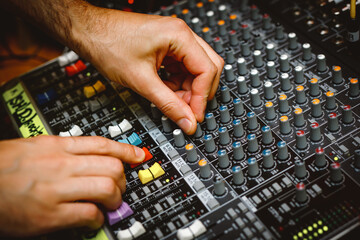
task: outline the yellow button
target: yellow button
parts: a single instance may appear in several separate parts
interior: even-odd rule
[[[341,67],[339,66],[334,66],[333,69],[335,71],[340,71],[341,69]]]
[[[205,27],[202,29],[202,33],[203,31],[205,33],[210,31],[210,28],[209,27]]]
[[[268,107],[272,107],[273,105],[273,103],[271,102],[266,102],[265,106]]]
[[[282,122],[288,121],[288,117],[286,116],[281,116],[280,119],[281,123]]]
[[[317,78],[313,78],[309,81],[312,83],[317,83],[318,81],[318,79]]]
[[[296,87],[296,90],[299,91],[303,91],[304,89],[305,88],[301,85],[300,85]]]
[[[287,99],[287,96],[283,94],[279,96],[280,101],[281,100],[283,100]]]
[[[303,112],[301,108],[296,108],[294,111],[295,114],[301,114]]]
[[[106,90],[106,88],[104,84],[99,80],[93,85],[93,88],[97,91],[95,92],[99,93]]]
[[[187,144],[185,147],[186,150],[190,150],[194,148],[193,144],[189,143],[191,144]]]
[[[142,184],[145,184],[153,180],[153,176],[149,170],[150,169],[145,169],[147,170],[139,170],[138,175],[139,178]]]
[[[313,99],[312,102],[315,106],[316,105],[320,103],[320,100],[318,99]]]
[[[325,94],[329,97],[335,96],[334,95],[334,93],[330,91],[329,91]]]
[[[149,169],[154,177],[155,179],[163,175],[164,173],[165,175],[165,171],[162,168],[159,163],[155,162]]]
[[[86,86],[83,88],[84,96],[85,94],[86,98],[90,98],[96,94],[94,93],[96,93],[94,88],[91,86]]]

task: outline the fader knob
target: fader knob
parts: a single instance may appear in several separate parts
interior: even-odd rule
[[[263,16],[263,28],[264,30],[268,30],[271,29],[272,25],[271,23],[271,19],[269,15],[265,13]]]
[[[181,130],[182,129],[175,129],[173,132],[174,142],[176,147],[180,147],[179,148],[184,146],[185,144],[185,139],[183,134]]]
[[[220,90],[221,102],[225,104],[225,103],[229,103],[231,100],[230,91],[229,93],[229,88],[226,86],[221,86]]]
[[[200,159],[202,160],[199,160],[198,164],[200,171],[200,177],[204,179],[208,179],[211,175],[211,171],[210,166],[208,163],[205,159]]]
[[[228,131],[226,127],[220,127],[219,130],[219,143],[222,145],[226,145],[230,143],[230,137]]]
[[[275,79],[277,76],[276,68],[275,67],[275,63],[272,61],[268,61],[270,62],[267,62],[266,66],[267,74],[267,78],[270,79]]]
[[[342,119],[343,123],[348,124],[352,123],[354,120],[351,107],[350,105],[345,105],[341,108],[343,109],[342,115]]]
[[[278,160],[283,161],[288,160],[289,156],[288,152],[288,148],[286,144],[287,143],[283,141],[279,141],[277,144],[278,154],[277,153],[277,158]]]
[[[253,62],[254,66],[254,67],[259,68],[263,66],[264,65],[263,60],[261,55],[261,51],[260,50],[256,50],[253,52],[254,64]]]
[[[233,182],[235,185],[239,185],[243,184],[245,179],[244,178],[242,170],[240,166],[235,166],[233,167],[232,168],[232,172]]]
[[[233,100],[234,110],[234,115],[238,117],[243,115],[245,114],[244,105],[243,107],[243,102],[238,98],[237,98]]]
[[[248,72],[248,71],[245,58],[241,58],[243,57],[239,58],[238,57],[237,64],[238,74],[241,76],[243,76],[247,74]]]
[[[325,167],[327,163],[325,156],[325,153],[323,148],[321,147],[319,147],[315,149],[315,161],[314,163],[316,167],[321,168]]]
[[[360,149],[356,149],[358,150],[355,150],[354,155],[354,166],[356,169],[360,169]]]
[[[341,171],[341,168],[340,163],[336,162],[334,162],[330,164],[330,180],[334,183],[338,183],[342,181],[343,179],[343,175]]]
[[[234,160],[240,161],[241,160],[245,157],[244,151],[242,146],[241,143],[242,142],[237,141],[238,142],[234,142],[232,145],[233,152],[233,156]]]
[[[307,61],[311,60],[312,57],[311,46],[309,43],[305,43],[302,45],[303,53],[303,60]]]
[[[212,40],[212,36],[211,33],[212,35],[210,28],[208,27],[204,27],[202,30],[203,39],[208,43],[210,44]]]
[[[253,158],[249,158],[247,162],[248,166],[248,174],[250,177],[254,177],[258,176],[260,172],[259,171],[259,167],[257,162],[256,159],[252,157]]]
[[[215,96],[214,95],[213,99],[212,99],[208,102],[207,107],[210,111],[213,111],[217,109],[218,107],[217,101]]]
[[[256,21],[260,18],[259,10],[256,5],[252,5],[250,10],[250,14],[251,20]]]
[[[273,141],[272,131],[271,130],[269,126],[264,126],[261,128],[262,134],[262,142],[263,144],[268,145],[272,143]]]
[[[276,59],[275,46],[274,44],[270,43],[266,45],[266,52],[267,60],[270,61],[274,61]]]
[[[273,156],[272,153],[270,149],[265,149],[265,151],[264,149],[262,153],[263,161],[263,167],[267,169],[269,169],[273,167],[275,163],[274,162]]]
[[[329,91],[326,94],[326,109],[328,110],[332,110],[336,108],[336,104],[335,95],[333,92]]]
[[[259,73],[257,69],[251,69],[250,74],[250,78],[251,86],[255,88],[259,87],[261,84],[259,76]]]
[[[228,155],[225,149],[220,149],[222,150],[219,150],[217,154],[218,156],[219,166],[221,169],[225,169],[225,168],[229,167],[230,163]]]
[[[280,77],[281,89],[282,91],[286,91],[285,92],[290,90],[292,86],[291,87],[290,77],[289,79],[289,74],[287,73],[282,73]]]
[[[224,66],[225,78],[225,79],[227,82],[231,82],[235,80],[235,76],[234,71],[232,65],[228,64]]]
[[[321,104],[320,100],[316,98],[311,101],[311,114],[314,118],[318,118],[322,116],[323,113],[321,108]]]
[[[332,73],[333,71],[332,82],[335,84],[341,84],[343,80],[341,67],[339,66],[333,66],[332,71],[333,69]]]
[[[321,140],[321,132],[320,125],[316,122],[314,122],[310,124],[310,140],[314,142],[317,142]]]
[[[296,103],[301,104],[307,103],[306,102],[306,97],[305,90],[304,86],[300,85],[295,88],[295,99]]]
[[[288,72],[290,70],[290,66],[289,59],[288,55],[284,54],[280,56],[280,71],[283,72]]]
[[[250,91],[250,95],[251,105],[254,107],[258,107],[260,106],[262,102],[260,98],[259,91],[258,89],[253,89]]]
[[[173,130],[173,126],[172,128],[171,122],[167,116],[162,116],[161,119],[163,130],[166,133],[171,133]]]
[[[235,60],[234,52],[231,48],[227,48],[225,52],[226,63],[231,64],[235,63],[236,59]],[[234,75],[234,73],[231,65],[230,64],[232,72],[231,70],[232,75]],[[231,81],[235,80],[235,75],[234,77]],[[227,77],[225,76],[227,80],[228,81],[229,81]],[[226,75],[226,72],[225,73]]]
[[[284,116],[281,116],[279,120],[280,120],[280,133],[284,135],[286,135],[291,133],[291,129],[289,120],[287,116],[286,115],[282,115]]]
[[[294,70],[295,70],[294,77],[294,81],[296,84],[300,84],[304,83],[305,79],[304,78],[304,71],[302,66],[296,66]]]
[[[196,150],[193,144],[191,142],[189,145],[188,143],[185,147],[186,154],[188,162],[193,163],[195,163],[197,161],[198,157]]]
[[[325,55],[321,54],[320,54],[318,55],[317,56],[317,71],[320,72],[325,72],[327,69],[326,59]]]
[[[354,78],[352,78],[351,80],[350,78],[349,92],[349,96],[351,97],[355,97],[359,96],[360,91],[359,88],[359,84],[358,79]]]
[[[316,78],[312,78],[310,81],[310,96],[315,97],[320,95],[320,91],[318,79]]]
[[[248,146],[248,151],[252,153],[256,152],[257,150],[258,152],[259,147],[257,139],[255,134],[250,134],[247,136]]]
[[[304,183],[301,182],[296,184],[296,189],[295,200],[299,203],[305,203],[308,199],[307,193],[306,192],[306,188]]]
[[[328,114],[328,130],[332,132],[334,132],[338,131],[340,127],[339,125],[338,116],[337,114],[333,112],[333,113]]]
[[[249,112],[247,113],[247,117],[248,129],[250,130],[254,130],[258,128],[258,124],[256,116],[254,112]]]
[[[265,105],[265,116],[266,120],[270,121],[275,119],[276,117],[276,115],[273,103],[271,102],[266,102]]]
[[[205,135],[204,138],[205,146],[205,150],[207,153],[211,153],[215,151],[216,149],[215,141],[214,140],[212,136],[212,135],[207,134],[209,135]]]
[[[294,126],[297,127],[303,127],[305,124],[305,118],[304,120],[303,110],[300,108],[296,108],[294,111]]]
[[[219,109],[220,113],[220,119],[221,123],[228,123],[231,119],[228,107],[224,105],[222,105],[222,107],[221,105]]]
[[[197,123],[197,127],[196,131],[194,135],[195,138],[199,138],[202,137],[203,133],[201,127],[199,123]]]
[[[214,194],[217,196],[221,196],[225,194],[226,193],[225,182],[223,178],[219,175],[218,174],[213,178],[214,190]]]
[[[239,138],[241,138],[244,134],[245,133],[243,127],[243,126],[240,119],[236,119],[233,121],[234,137]]]
[[[288,47],[290,50],[294,50],[297,49],[298,45],[297,37],[295,33],[292,32],[288,34],[289,43]]]
[[[205,119],[207,130],[211,131],[215,130],[217,125],[216,122],[215,118],[213,113],[206,113],[205,118]]]
[[[297,131],[296,132],[296,148],[300,150],[302,150],[306,149],[308,145],[305,132],[303,130],[299,130]]]
[[[275,98],[275,95],[272,82],[268,81],[267,80],[264,84],[264,96],[266,100],[271,100]]]
[[[295,176],[299,179],[303,179],[307,176],[306,165],[305,167],[305,162],[300,160],[295,160],[294,165],[295,163],[294,167],[295,171]]]

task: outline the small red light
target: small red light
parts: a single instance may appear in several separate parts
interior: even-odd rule
[[[129,5],[130,4],[133,4],[134,2],[134,0],[128,0]]]

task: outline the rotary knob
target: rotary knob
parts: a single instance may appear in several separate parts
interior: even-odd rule
[[[245,157],[244,151],[240,141],[239,143],[238,140],[236,143],[235,141],[232,145],[233,152],[233,156],[234,160],[240,161],[241,160]]]
[[[221,169],[225,169],[229,167],[230,163],[228,155],[225,149],[222,149],[218,151],[217,156],[218,154],[218,159],[219,163],[218,164]]]
[[[210,178],[211,174],[211,171],[210,166],[206,160],[204,159],[200,159],[202,160],[199,160],[198,164],[200,171],[200,177],[204,179],[206,179]]]
[[[232,168],[232,172],[233,182],[235,185],[239,185],[243,184],[245,179],[244,180],[243,172],[240,166],[235,166]]]

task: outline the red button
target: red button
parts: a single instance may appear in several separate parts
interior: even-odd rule
[[[143,162],[136,164],[130,164],[130,167],[133,168],[134,168],[149,160],[153,158],[153,156],[152,155],[146,147],[143,147],[142,149],[145,153],[145,158]]]
[[[86,69],[87,68],[85,64],[80,60],[77,61],[77,62],[69,66],[66,66],[65,69],[68,76],[72,76]]]

